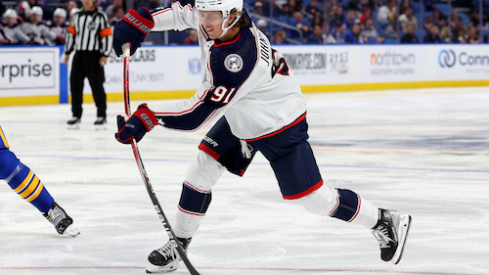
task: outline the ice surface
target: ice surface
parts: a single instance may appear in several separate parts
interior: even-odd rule
[[[282,200],[275,178],[267,161],[259,154],[241,179],[226,172],[213,191],[213,201],[205,218],[189,249],[189,257],[196,268],[203,274],[343,274],[383,274],[458,275],[489,274],[489,88],[451,88],[364,92],[307,94],[310,139],[325,182],[331,186],[351,189],[380,207],[397,209],[413,216],[413,223],[403,259],[398,266],[380,261],[377,242],[368,230],[337,220],[308,213],[299,204]],[[0,199],[0,274],[145,274],[146,258],[149,253],[166,242],[167,236],[154,210],[139,174],[130,146],[119,144],[114,138],[115,116],[124,110],[122,101],[108,104],[108,131],[94,131],[95,109],[93,102],[85,104],[81,130],[67,130],[65,123],[71,116],[69,105],[6,107],[0,108],[0,123],[14,153],[38,175],[54,198],[73,217],[81,235],[75,238],[60,236],[36,209],[21,199],[2,180]],[[196,155],[198,143],[209,128],[205,127],[199,131],[187,133],[157,128],[146,136],[139,145],[146,169],[165,213],[172,222],[187,167]],[[183,264],[174,274],[189,274]],[[152,101],[148,104],[154,108],[164,101]],[[140,102],[132,102],[133,110]]]

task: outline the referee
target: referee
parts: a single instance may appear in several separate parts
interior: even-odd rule
[[[78,129],[81,120],[82,112],[83,94],[84,80],[87,76],[91,87],[93,96],[97,109],[97,118],[94,124],[98,127],[103,127],[106,122],[106,95],[103,84],[105,80],[104,67],[106,63],[112,47],[112,31],[106,14],[97,10],[98,4],[98,0],[81,0],[84,9],[73,15],[66,37],[65,52],[65,63],[68,63],[70,54],[75,51],[71,68],[70,81],[72,100],[72,117],[67,123],[70,129]]]

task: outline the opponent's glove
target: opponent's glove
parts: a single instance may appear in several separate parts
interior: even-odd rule
[[[131,144],[131,139],[135,138],[137,143],[141,140],[145,134],[155,127],[158,123],[155,114],[148,108],[146,104],[141,104],[136,112],[126,121],[124,117],[120,115],[117,116],[117,122],[119,131],[115,134],[115,138],[120,142],[126,144]]]
[[[115,52],[117,56],[121,56],[123,53],[122,49],[122,45],[128,42],[131,44],[130,55],[133,55],[137,48],[141,46],[146,36],[154,26],[154,22],[151,13],[146,7],[142,7],[137,10],[137,13],[134,9],[130,9],[124,16],[122,21],[121,19],[114,27],[113,42],[113,47]]]

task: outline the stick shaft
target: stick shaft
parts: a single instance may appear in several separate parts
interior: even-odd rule
[[[150,181],[143,164],[136,141],[132,138],[131,143],[132,148],[137,164],[139,170],[144,183],[154,207],[168,235],[170,240],[173,244],[182,259],[186,265],[191,275],[200,275],[190,262],[183,248],[174,233],[162,209],[154,191]],[[130,105],[129,90],[129,67],[130,47],[130,43],[123,44],[124,62],[124,102],[126,115],[129,116],[131,115]]]

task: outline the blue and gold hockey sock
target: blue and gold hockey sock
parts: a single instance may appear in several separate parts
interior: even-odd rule
[[[33,205],[40,211],[44,213],[48,212],[51,207],[53,206],[54,200],[37,176],[33,172],[30,168],[21,163],[14,153],[7,149],[0,149],[0,179],[5,179],[12,189],[24,199]]]

